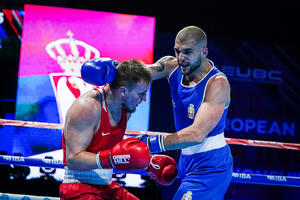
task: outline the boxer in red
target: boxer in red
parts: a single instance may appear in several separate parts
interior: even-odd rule
[[[73,199],[100,199],[98,200],[113,199],[135,200],[139,199],[130,193],[117,183],[112,181],[113,168],[124,170],[136,170],[145,169],[149,176],[161,184],[166,185],[170,183],[175,178],[177,173],[176,162],[172,158],[162,155],[151,155],[146,144],[135,138],[130,138],[123,140],[126,128],[127,121],[140,103],[146,100],[146,93],[149,88],[151,80],[151,75],[147,68],[141,62],[134,60],[123,62],[117,66],[116,71],[111,83],[107,84],[99,89],[90,91],[76,99],[68,111],[66,117],[62,144],[64,155],[65,174],[63,182],[60,187],[60,197],[62,200]],[[97,60],[92,63],[98,65],[106,70],[103,63],[108,61]]]

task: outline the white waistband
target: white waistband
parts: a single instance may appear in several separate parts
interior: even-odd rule
[[[189,155],[191,155],[197,153],[205,152],[216,149],[224,147],[226,144],[225,138],[224,136],[224,132],[223,132],[219,134],[218,135],[205,138],[204,141],[200,144],[192,146],[182,149],[182,154]]]
[[[112,180],[113,169],[97,169],[86,171],[78,171],[70,170],[66,165],[65,167],[65,171],[63,183],[82,183],[100,185],[107,185],[111,184]]]

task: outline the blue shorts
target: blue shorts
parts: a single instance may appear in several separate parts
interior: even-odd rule
[[[228,147],[224,147],[222,151],[217,153],[218,150],[214,150],[206,153],[216,160],[222,159],[222,164],[215,168],[208,164],[212,162],[206,162],[209,160],[202,160],[202,155],[181,155],[179,165],[180,172],[181,184],[178,189],[173,198],[173,200],[190,200],[194,199],[209,200],[223,200],[226,192],[230,184],[232,178],[233,166],[233,162],[230,151]],[[198,168],[193,168],[190,163],[192,163],[196,160],[200,163],[197,163]]]

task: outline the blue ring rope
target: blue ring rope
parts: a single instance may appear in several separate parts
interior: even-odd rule
[[[269,175],[259,174],[237,173],[234,172],[232,175],[232,182],[241,183],[257,184],[270,185],[286,186],[295,187],[300,187],[300,177],[287,176]],[[59,168],[63,169],[64,168],[63,161],[61,160],[50,159],[44,158],[45,159],[35,158],[17,156],[1,155],[0,156],[0,164],[5,165],[29,166],[41,167],[52,168]],[[116,174],[119,170],[115,170]],[[122,173],[127,173],[124,171],[122,171]],[[135,173],[140,173],[137,171],[135,171]]]

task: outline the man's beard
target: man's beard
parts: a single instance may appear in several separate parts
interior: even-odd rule
[[[202,63],[202,61],[201,57],[196,61],[198,62],[189,65],[190,70],[187,72],[185,72],[181,70],[182,74],[187,76],[188,75],[192,74],[192,73],[200,67]]]

